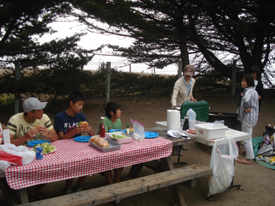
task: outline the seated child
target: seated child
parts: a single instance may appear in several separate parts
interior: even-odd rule
[[[104,121],[105,129],[105,133],[109,131],[111,129],[120,129],[121,131],[121,119],[120,121],[121,115],[121,109],[119,104],[115,102],[108,102],[105,107],[105,114]],[[120,180],[122,168],[116,168],[118,169],[114,169],[115,177],[115,183],[118,183]],[[109,184],[113,184],[113,181],[110,169],[109,171],[104,172],[104,175],[108,183]],[[97,134],[101,133],[100,132],[100,123],[99,125]]]
[[[78,124],[81,121],[87,121],[85,115],[81,112],[83,108],[86,99],[83,93],[79,91],[74,91],[69,94],[68,98],[68,102],[69,106],[68,109],[59,113],[55,116],[54,127],[60,139],[67,139],[74,138],[78,136],[80,136],[83,131],[87,132],[90,136],[94,135],[94,133],[92,129],[93,128],[89,126],[87,127],[80,125],[79,127]],[[77,185],[72,188],[73,179],[67,180],[66,182],[66,186],[63,190],[63,194],[69,194],[73,192],[78,192],[82,190],[81,186],[85,178],[85,176],[83,177],[78,178]]]

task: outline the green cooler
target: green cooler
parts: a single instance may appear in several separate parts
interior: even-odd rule
[[[183,120],[186,115],[186,114],[190,107],[191,108],[196,112],[196,120],[199,121],[207,121],[209,117],[209,105],[205,100],[201,100],[201,101],[194,102],[188,101],[184,102],[181,106],[181,120],[182,118]]]

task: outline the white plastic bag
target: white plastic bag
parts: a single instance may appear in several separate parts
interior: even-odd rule
[[[4,170],[3,171],[9,167],[10,165],[10,163],[6,161],[0,160],[0,170]]]
[[[16,147],[14,144],[3,144],[5,145],[0,145],[0,150],[4,151],[8,153],[22,157],[22,163],[23,165],[31,163],[34,160],[35,156],[35,152],[30,150],[26,147],[21,145]],[[7,165],[6,164],[2,164],[3,168]],[[0,169],[2,169],[1,167]]]
[[[212,169],[212,174],[211,178],[209,182],[209,188],[208,197],[215,194],[223,192],[230,186],[232,181],[235,174],[234,165],[234,159],[238,157],[238,147],[234,139],[228,138],[222,138],[224,139],[219,139],[215,140],[215,144],[213,146],[212,150],[210,166]]]
[[[142,141],[145,139],[144,129],[144,125],[143,125],[137,121],[135,120],[131,120],[133,119],[129,120],[133,123],[133,137],[135,140]]]

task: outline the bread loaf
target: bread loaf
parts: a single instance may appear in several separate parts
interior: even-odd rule
[[[103,148],[105,148],[109,147],[109,145],[108,141],[103,138],[102,138],[98,136],[94,136],[90,138],[90,141],[95,144]]]

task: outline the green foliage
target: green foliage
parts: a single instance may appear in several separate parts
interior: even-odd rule
[[[274,14],[275,6],[275,1],[270,0],[254,1],[232,0],[233,1],[223,0],[216,1],[210,0],[194,0],[190,1],[162,0],[148,0],[136,1],[122,0],[104,1],[96,0],[92,1],[82,0],[74,1],[74,6],[87,13],[77,13],[79,20],[88,26],[90,30],[105,33],[131,37],[135,40],[132,46],[125,48],[115,45],[107,45],[112,48],[115,54],[127,57],[130,62],[137,63],[146,63],[151,67],[160,68],[178,62],[182,59],[183,65],[189,64],[189,56],[196,68],[197,72],[207,69],[214,69],[231,79],[232,74],[232,70],[229,65],[234,58],[237,62],[237,67],[241,67],[242,71],[246,72],[254,65],[258,65],[264,73],[267,80],[263,82],[269,86],[272,86],[272,77],[274,78],[272,67],[275,61],[274,33],[275,29],[275,18]],[[94,24],[95,20],[99,20],[107,24]],[[236,76],[240,76],[240,70]]]
[[[6,105],[14,103],[14,94],[10,94],[4,93],[2,94],[0,94],[0,105]]]

